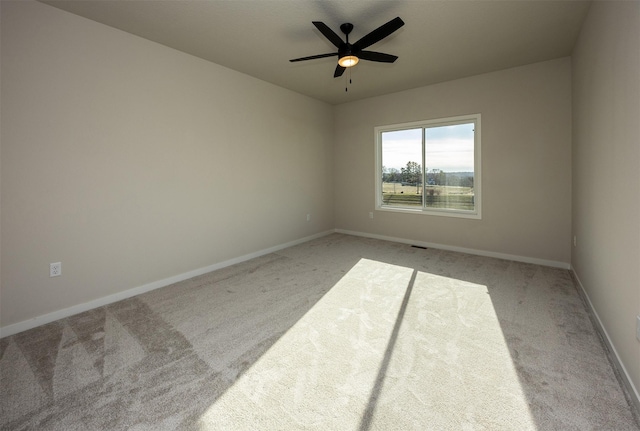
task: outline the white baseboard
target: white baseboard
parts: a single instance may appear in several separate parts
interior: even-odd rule
[[[73,306],[0,328],[0,339],[21,332],[64,318],[125,299],[204,274],[274,252],[334,233],[333,229],[296,240],[221,262],[164,279],[156,281],[84,303]]]
[[[604,341],[607,347],[611,353],[610,357],[618,371],[618,373],[631,399],[631,401],[635,406],[637,412],[640,416],[640,394],[638,390],[635,386],[614,345],[599,316],[586,290],[580,280],[574,268],[571,266],[571,273],[588,305],[590,311],[595,318],[597,329],[601,334]]]
[[[420,241],[411,240],[407,239],[353,231],[341,229],[336,229],[335,232],[351,235],[377,239],[424,247],[477,255],[502,259],[551,267],[570,270],[570,264],[565,262],[555,261],[535,258],[508,254],[467,248]]]
[[[340,229],[334,229],[282,244],[202,268],[150,283],[70,307],[0,328],[0,338],[2,338],[64,318],[125,299],[216,270],[274,252],[337,232],[345,234],[403,243],[425,247],[498,258],[566,269],[571,267],[567,263],[519,256],[425,242]]]

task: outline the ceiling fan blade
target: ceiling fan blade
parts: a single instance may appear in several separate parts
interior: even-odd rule
[[[370,51],[362,51],[357,55],[360,59],[378,62],[391,63],[395,62],[398,58],[397,56],[383,53]]]
[[[310,56],[299,58],[288,60],[291,62],[296,62],[309,60],[323,58],[334,56],[338,56],[338,53],[329,53],[325,54],[322,54]]]
[[[345,67],[338,65],[337,64],[334,74],[334,78],[342,76],[343,74],[346,69]]]
[[[360,50],[364,49],[388,36],[400,28],[405,24],[400,17],[397,17],[379,27],[363,37],[353,44],[353,47]]]
[[[315,21],[311,21],[314,25],[326,38],[338,48],[344,43],[340,36],[338,35],[325,24],[323,22]]]

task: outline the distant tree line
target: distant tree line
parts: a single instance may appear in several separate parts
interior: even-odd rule
[[[419,188],[422,184],[422,179],[423,175],[421,166],[418,162],[409,161],[405,167],[399,169],[383,167],[382,181],[390,183],[401,183],[404,185],[414,185]],[[473,175],[464,175],[460,173],[447,173],[439,169],[426,169],[426,179],[427,185],[449,186],[474,187],[474,179]]]

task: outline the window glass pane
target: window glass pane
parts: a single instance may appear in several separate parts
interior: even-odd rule
[[[480,114],[462,116],[376,127],[376,158],[378,163],[376,167],[376,208],[381,210],[405,212],[409,210],[432,216],[439,216],[481,219],[480,126]]]
[[[422,208],[422,128],[397,131],[382,132],[381,136],[382,140],[381,154],[382,158],[382,205],[389,206]]]
[[[441,208],[473,211],[475,207],[474,202],[474,123],[460,124],[426,128],[425,169],[426,182],[425,189],[425,207],[430,208]]]

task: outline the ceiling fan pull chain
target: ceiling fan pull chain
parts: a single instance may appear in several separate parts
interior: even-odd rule
[[[345,92],[348,92],[348,85],[352,84],[351,73],[351,68],[348,68],[347,72],[348,74],[348,83],[346,87],[345,85]]]
[[[350,75],[350,71],[351,70],[347,69],[347,75],[346,74],[345,77],[345,81],[347,81],[347,76],[349,73]],[[348,82],[346,82],[345,87],[345,92],[348,92]]]

